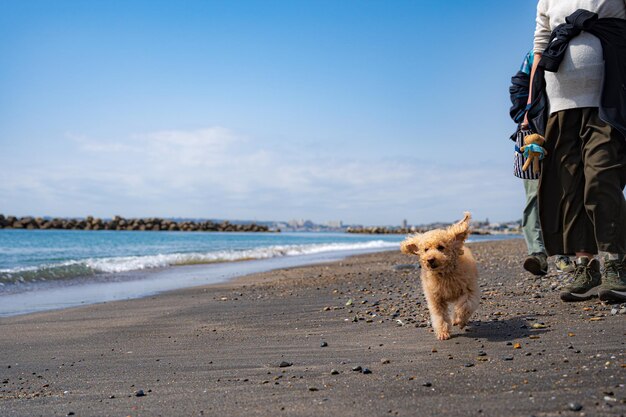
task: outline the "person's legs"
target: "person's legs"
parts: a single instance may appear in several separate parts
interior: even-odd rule
[[[583,127],[580,133],[583,143],[582,151],[585,175],[585,208],[594,225],[596,239],[598,248],[606,253],[604,257],[605,263],[599,294],[600,298],[606,301],[626,301],[626,269],[622,260],[622,255],[626,250],[626,202],[623,192],[626,169],[626,140],[620,133],[601,120],[596,109],[583,109]]]
[[[551,114],[548,120],[546,131],[546,143],[547,155],[544,161],[540,183],[538,203],[545,248],[549,256],[559,254],[572,255],[584,253],[594,255],[597,251],[594,226],[586,212],[584,202],[585,180],[581,150],[582,144],[580,135],[582,120],[582,109],[570,109]]]
[[[583,117],[583,109],[572,109],[559,113],[566,113],[562,126],[565,127],[555,150],[555,157],[561,161],[561,168],[559,174],[563,195],[561,202],[563,226],[563,243],[566,254],[574,254],[578,257],[585,256],[590,258],[598,253],[595,234],[595,228],[592,218],[588,215],[585,204],[586,192],[586,167],[583,155],[584,140],[582,136],[585,129],[585,121]]]
[[[581,135],[584,125],[582,109],[570,109],[553,114],[549,117],[546,133],[546,145],[548,152],[544,165],[539,191],[540,199],[539,204],[545,244],[549,255],[564,254],[578,256],[575,265],[575,269],[571,274],[572,282],[561,289],[560,298],[564,301],[579,301],[588,299],[596,295],[601,276],[599,261],[593,257],[597,252],[594,225],[587,214],[585,206],[585,175],[582,148],[583,141]]]
[[[522,229],[527,246],[528,254],[524,262],[523,268],[535,275],[546,275],[548,270],[547,257],[542,236],[538,213],[537,200],[538,180],[533,180],[523,179],[526,198],[526,205],[523,212],[522,223]]]
[[[537,200],[538,180],[532,180],[524,179],[523,182],[526,198],[526,204],[523,213],[522,224],[522,228],[528,250],[528,254],[539,253],[545,253],[545,249],[538,215]]]
[[[523,179],[523,183],[526,197],[526,204],[523,212],[522,223],[522,229],[527,247],[528,255],[524,263],[524,268],[528,271],[536,275],[545,275],[548,269],[547,254],[544,244],[539,215],[537,199],[539,181],[535,180]],[[558,272],[571,272],[575,269],[569,257],[565,255],[558,255],[555,259],[554,263]]]
[[[594,226],[594,232],[597,243],[597,248],[601,251],[617,254],[626,252],[626,202],[623,192],[623,181],[626,168],[626,147],[625,140],[620,133],[604,122],[599,118],[597,109],[587,108],[583,112],[583,125],[579,136],[583,139],[582,158],[584,165],[584,203],[587,214]]]

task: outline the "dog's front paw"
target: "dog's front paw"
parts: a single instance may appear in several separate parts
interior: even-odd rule
[[[436,332],[436,336],[438,340],[446,340],[450,339],[450,333],[447,331],[445,331],[441,330],[443,331],[438,331]]]

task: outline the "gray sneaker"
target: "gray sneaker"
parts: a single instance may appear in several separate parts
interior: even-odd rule
[[[544,253],[533,253],[526,258],[523,264],[523,268],[534,275],[538,276],[542,276],[547,274],[548,266],[547,259],[547,255]]]
[[[624,259],[618,260],[609,260],[606,256],[604,264],[605,265],[604,272],[602,276],[602,283],[599,289],[599,296],[600,300],[610,302],[621,302],[626,301],[626,267]]]
[[[568,302],[582,301],[587,300],[597,295],[597,288],[601,282],[600,264],[598,260],[594,258],[590,260],[588,257],[579,257],[575,264],[575,270],[571,274],[573,277],[573,282],[564,287],[560,294],[561,300]]]

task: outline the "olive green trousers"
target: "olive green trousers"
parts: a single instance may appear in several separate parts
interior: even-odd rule
[[[560,111],[550,115],[546,128],[546,156],[543,161],[538,196],[540,219],[546,251],[550,255],[560,254],[573,255],[577,252],[597,253],[603,251],[614,253],[626,253],[626,202],[623,190],[626,183],[626,138],[598,117],[598,108],[580,108]]]

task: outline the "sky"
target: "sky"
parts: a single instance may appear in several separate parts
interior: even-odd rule
[[[453,221],[469,210],[477,220],[503,221],[520,219],[524,204],[523,183],[512,175],[513,143],[508,139],[515,127],[509,116],[508,84],[532,44],[536,2],[531,0],[374,0],[238,0],[134,1],[4,0],[0,2],[0,212],[5,215],[131,217],[188,217],[260,220],[309,219],[319,223],[340,220],[347,224],[384,225]]]

